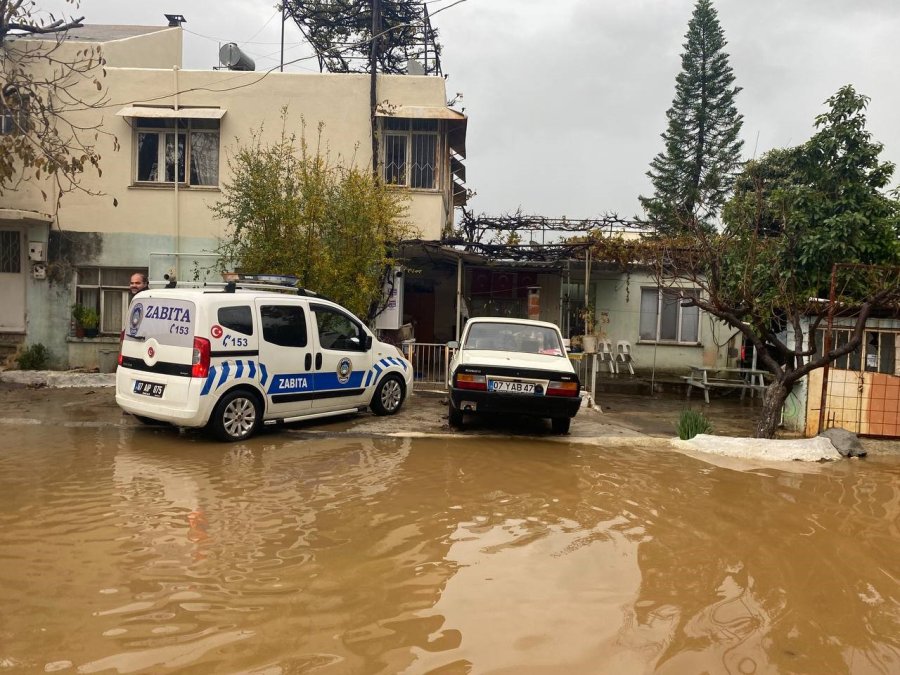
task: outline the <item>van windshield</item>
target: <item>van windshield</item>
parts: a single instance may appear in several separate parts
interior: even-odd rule
[[[162,345],[193,347],[195,308],[193,301],[167,298],[150,298],[132,301],[128,311],[128,318],[124,336],[126,340],[144,341],[153,337]]]

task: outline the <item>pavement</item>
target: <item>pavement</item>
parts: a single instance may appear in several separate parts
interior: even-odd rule
[[[680,413],[687,408],[701,411],[712,424],[712,433],[719,436],[750,437],[762,404],[759,399],[732,397],[713,398],[709,405],[698,399],[686,400],[682,394],[671,393],[645,394],[615,392],[606,387],[606,391],[598,392],[596,405],[584,405],[572,422],[569,436],[553,436],[548,420],[521,418],[482,418],[468,415],[463,431],[450,428],[447,418],[447,395],[441,391],[416,390],[396,416],[379,417],[370,413],[313,420],[287,425],[291,430],[311,435],[485,435],[511,437],[522,436],[573,441],[636,444],[658,439],[672,440]],[[0,371],[0,424],[9,423],[76,425],[141,425],[117,407],[114,396],[115,374],[69,371]],[[900,455],[900,442],[862,439],[868,453]],[[797,438],[784,432],[780,437]]]

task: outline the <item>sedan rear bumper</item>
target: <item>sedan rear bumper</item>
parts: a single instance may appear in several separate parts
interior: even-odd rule
[[[468,413],[518,414],[538,417],[555,418],[573,418],[577,413],[581,404],[581,397],[563,397],[539,395],[525,395],[458,389],[450,387],[450,402],[455,409]]]

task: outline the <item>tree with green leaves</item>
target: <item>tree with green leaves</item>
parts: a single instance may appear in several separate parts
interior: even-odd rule
[[[734,327],[757,349],[758,365],[772,374],[755,431],[757,437],[774,437],[783,405],[797,383],[814,370],[858,349],[864,339],[866,322],[875,310],[900,307],[900,201],[886,193],[895,165],[880,159],[882,147],[866,128],[865,110],[870,99],[857,93],[852,86],[845,86],[827,100],[829,109],[815,119],[817,131],[803,146],[771,151],[758,160],[749,162],[736,182],[735,193],[724,209],[725,229],[720,233],[710,232],[697,222],[680,243],[670,244],[659,258],[658,275],[661,283],[701,289],[700,297],[683,299]],[[855,321],[849,341],[826,351],[814,338],[831,310]],[[832,284],[836,292],[833,306],[829,301]]]
[[[392,256],[399,241],[413,234],[406,220],[407,197],[402,192],[383,184],[369,173],[352,166],[332,165],[321,149],[323,125],[319,125],[317,147],[311,150],[303,132],[299,139],[286,131],[287,117],[283,112],[281,136],[273,143],[263,141],[263,127],[252,133],[249,142],[239,144],[228,160],[232,178],[222,186],[222,197],[212,208],[215,216],[228,222],[228,230],[218,249],[224,266],[231,264],[244,273],[296,275],[300,285],[326,296],[370,321],[382,308],[383,287],[388,274],[399,261]]]
[[[667,112],[667,129],[662,135],[665,149],[653,159],[647,174],[655,190],[651,197],[640,196],[640,200],[649,220],[661,234],[670,234],[691,228],[696,222],[710,230],[727,198],[740,165],[742,116],[736,111],[735,98],[740,88],[734,85],[735,78],[725,49],[726,41],[711,0],[698,0],[689,23],[682,58],[682,69],[676,79],[676,91],[672,106]]]
[[[84,171],[91,168],[100,173],[100,155],[96,149],[99,135],[112,136],[97,122],[83,123],[84,111],[103,107],[108,100],[102,82],[105,72],[99,47],[75,43],[67,39],[67,31],[80,27],[83,18],[59,18],[38,8],[33,0],[0,0],[0,194],[15,189],[24,182],[48,178],[52,181],[55,200],[71,190],[91,191],[81,186],[80,177]],[[79,0],[65,0],[76,8]],[[50,198],[47,190],[42,190],[45,200]]]

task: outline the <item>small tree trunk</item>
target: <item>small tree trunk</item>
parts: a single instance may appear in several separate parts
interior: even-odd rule
[[[773,438],[780,420],[784,402],[791,391],[781,381],[774,381],[765,391],[763,395],[763,405],[761,413],[757,420],[754,437],[759,438]]]

